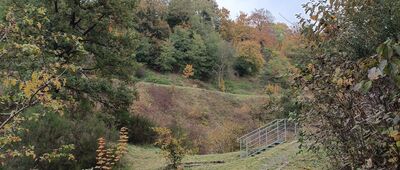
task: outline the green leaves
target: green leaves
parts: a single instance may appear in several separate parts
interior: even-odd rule
[[[392,47],[392,40],[387,40],[387,41],[380,45],[377,49],[377,51],[378,55],[384,58],[389,59],[393,56],[394,52],[393,48]]]
[[[372,81],[366,81],[365,80],[361,81],[362,82],[356,84],[353,88],[354,91],[356,91],[360,92],[364,94],[368,93],[372,86]]]

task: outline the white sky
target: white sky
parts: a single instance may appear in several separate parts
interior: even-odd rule
[[[249,13],[255,9],[265,8],[271,12],[275,18],[275,22],[283,22],[289,25],[292,23],[297,23],[298,19],[295,16],[295,14],[304,13],[303,10],[302,5],[310,0],[216,0],[220,8],[224,7],[231,11],[231,17],[234,18],[239,15],[239,10],[244,12]]]

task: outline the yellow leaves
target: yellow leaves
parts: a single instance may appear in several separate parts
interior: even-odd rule
[[[36,157],[36,155],[33,149],[35,148],[32,146],[31,147],[26,149],[24,153],[25,156],[30,157],[33,159],[37,158]]]
[[[400,141],[400,132],[398,131],[392,131],[390,134],[390,135],[396,142],[399,141]]]
[[[37,23],[36,25],[39,30],[43,29],[42,28],[42,24],[41,23]]]
[[[31,55],[33,56],[37,56],[41,55],[42,51],[41,50],[37,45],[31,44],[23,44],[19,46],[17,46],[21,48],[24,55],[31,56]]]
[[[310,73],[315,73],[316,71],[314,64],[311,64],[311,63],[307,65],[307,68]]]
[[[41,161],[49,162],[49,163],[53,161],[53,160],[57,160],[61,158],[66,158],[69,160],[74,160],[75,158],[70,152],[75,149],[75,146],[72,144],[68,144],[70,145],[63,145],[59,148],[55,149],[51,152],[49,153],[45,153],[40,156],[39,159]]]
[[[353,85],[354,80],[353,78],[349,78],[343,77],[344,78],[340,78],[336,80],[336,84],[338,87],[342,87],[349,86]]]
[[[4,80],[3,81],[3,86],[5,87],[9,87],[16,86],[17,82],[17,80],[13,78],[8,78]]]
[[[68,154],[68,158],[67,159],[71,161],[76,159],[74,155],[72,154]]]
[[[258,42],[254,41],[244,41],[235,45],[237,49],[240,59],[249,63],[254,66],[255,70],[252,70],[252,72],[258,72],[264,66],[265,62],[265,61],[261,53],[261,46]]]
[[[268,94],[278,94],[280,93],[282,89],[279,85],[273,84],[268,84],[265,88],[265,92]]]
[[[23,21],[24,23],[30,26],[33,25],[33,21],[34,23],[33,19],[31,19],[27,17],[25,17]]]
[[[57,77],[56,78],[48,73],[42,71],[40,72],[33,72],[31,76],[31,79],[19,84],[19,88],[22,92],[24,98],[29,99],[33,98],[38,100],[39,101],[45,106],[51,108],[56,111],[58,111],[62,116],[62,109],[64,105],[63,104],[60,100],[54,99],[52,96],[52,89],[59,90],[65,85],[66,79],[62,79]]]
[[[183,71],[183,76],[186,78],[190,78],[190,77],[194,76],[194,72],[193,65],[189,64],[188,63]]]
[[[35,92],[39,90],[39,87],[43,85],[47,80],[44,79],[39,77],[40,75],[41,74],[37,72],[33,72],[31,76],[31,80],[26,81],[25,83],[20,84],[20,90],[22,90],[26,98],[30,98]]]
[[[47,13],[46,8],[42,7],[41,7],[37,9],[37,13],[44,16],[45,14],[46,16],[46,11]]]
[[[219,78],[218,85],[219,88],[221,92],[225,92],[226,90],[225,82],[223,78]]]
[[[178,139],[174,137],[171,130],[167,128],[159,127],[154,127],[156,128],[152,128],[154,132],[156,132],[158,137],[157,138],[155,144],[157,146],[162,150],[165,157],[170,160],[170,161],[173,165],[175,168],[179,165],[182,159],[187,152],[185,148],[182,147],[182,139]]]
[[[60,80],[56,79],[57,80],[53,81],[53,85],[56,87],[54,88],[58,90],[61,89],[62,83]]]

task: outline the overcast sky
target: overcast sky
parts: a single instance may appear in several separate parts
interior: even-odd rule
[[[234,18],[239,14],[239,10],[244,12],[249,13],[255,9],[265,8],[271,12],[275,18],[275,22],[283,22],[292,25],[288,22],[297,23],[298,19],[294,15],[300,13],[304,13],[301,5],[310,0],[216,0],[220,8],[225,7],[231,11],[231,17]],[[288,21],[284,20],[285,17]]]

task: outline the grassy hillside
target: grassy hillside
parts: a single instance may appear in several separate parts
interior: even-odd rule
[[[182,86],[191,87],[195,87],[208,90],[218,91],[219,89],[216,83],[211,81],[212,82],[205,82],[198,80],[185,78],[181,75],[169,73],[160,73],[147,69],[141,70],[141,75],[138,81],[146,82],[151,83],[169,85]],[[245,94],[252,95],[259,94],[263,93],[264,89],[264,85],[258,77],[242,77],[240,78],[236,77],[232,77],[231,79],[225,80],[226,92],[236,94]]]
[[[286,169],[290,170],[303,169],[327,169],[327,159],[319,154],[304,152],[299,154],[298,143],[293,142],[283,144],[269,150],[257,156],[244,159],[239,159],[239,152],[234,152],[222,154],[204,155],[194,155],[186,157],[183,162],[221,161],[226,161],[223,164],[207,165],[185,169],[207,170],[209,169],[222,170],[241,170],[245,169],[249,170],[270,169]],[[125,160],[128,166],[123,169],[130,170],[138,169],[145,170],[156,170],[164,168],[166,164],[166,160],[163,158],[158,149],[151,147],[147,147],[129,146],[129,152]]]
[[[248,130],[253,129],[263,124],[256,119],[263,113],[263,105],[267,102],[268,98],[263,95],[240,95],[189,87],[154,84],[141,82],[136,84],[137,90],[137,99],[130,110],[136,115],[144,117],[155,123],[157,126],[168,127],[176,131],[182,132],[189,140],[194,152],[205,153],[213,153],[231,151],[237,147],[235,140],[239,136]],[[272,121],[277,115],[267,115]]]

